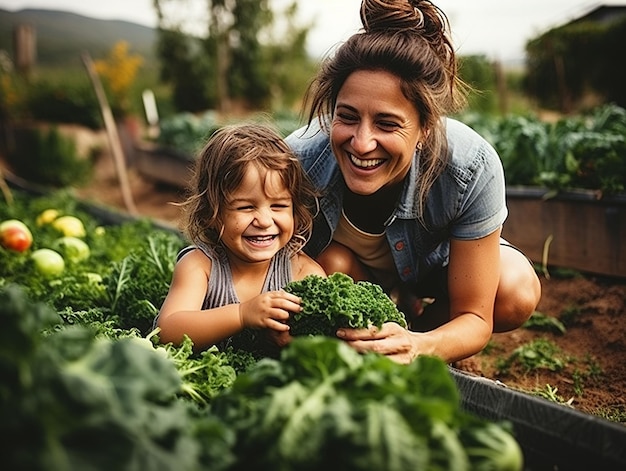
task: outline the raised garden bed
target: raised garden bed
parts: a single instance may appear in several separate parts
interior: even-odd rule
[[[589,190],[568,191],[555,193],[545,188],[527,187],[508,187],[507,192],[507,203],[510,215],[504,225],[503,236],[522,250],[534,262],[608,276],[626,277],[626,193],[599,199],[596,192]]]
[[[183,188],[189,183],[192,173],[192,169],[195,161],[192,155],[171,148],[148,142],[140,142],[135,145],[133,160],[136,168],[139,173],[148,179]]]

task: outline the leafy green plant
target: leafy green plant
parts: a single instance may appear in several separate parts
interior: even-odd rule
[[[562,322],[558,319],[554,317],[546,315],[540,312],[535,311],[527,321],[522,326],[527,329],[545,331],[560,334],[565,334],[566,329]]]
[[[0,389],[0,432],[3,437],[4,465],[12,469],[80,469],[86,466],[92,469],[197,469],[199,446],[195,439],[193,423],[186,404],[177,400],[181,379],[174,364],[154,351],[138,345],[129,337],[114,340],[96,336],[88,326],[68,326],[51,330],[46,336],[41,332],[61,321],[50,307],[41,303],[33,303],[17,284],[0,287],[0,318],[3,326],[0,347],[0,369],[3,379]]]
[[[498,152],[502,160],[508,185],[544,186],[557,191],[572,189],[583,189],[598,190],[603,196],[624,192],[626,179],[626,161],[622,158],[626,151],[626,109],[613,104],[608,104],[579,115],[563,117],[553,123],[544,121],[531,114],[523,115],[509,115],[499,118],[476,114],[465,115],[459,118],[485,136]]]
[[[455,384],[444,362],[434,357],[421,356],[409,365],[400,365],[383,356],[371,353],[362,355],[339,340],[322,336],[296,338],[282,353],[280,360],[263,359],[237,378],[232,387],[215,398],[210,410],[225,423],[230,424],[235,433],[233,453],[238,459],[236,470],[271,470],[280,462],[280,469],[312,470],[330,468],[351,471],[378,469],[403,471],[408,469],[479,470],[483,469],[516,470],[522,467],[521,451],[506,424],[479,420],[461,411]]]
[[[558,394],[558,387],[553,387],[549,384],[546,384],[544,388],[538,388],[532,391],[532,393],[543,398],[556,403],[571,406],[573,402],[573,398],[566,400]]]
[[[406,319],[393,302],[383,291],[379,285],[364,281],[354,282],[352,278],[345,274],[337,272],[326,277],[322,277],[318,275],[310,275],[299,281],[292,281],[284,287],[285,291],[299,296],[302,300],[302,311],[293,314],[289,322],[291,335],[295,336],[304,335],[319,335],[334,336],[339,327],[364,328],[371,326],[381,327],[384,322],[395,322],[406,327]]]
[[[508,371],[514,365],[518,365],[526,372],[538,369],[546,369],[552,371],[560,371],[567,365],[568,359],[563,357],[560,348],[550,340],[543,338],[537,338],[516,348],[509,356],[498,364],[498,368],[502,371]]]
[[[160,132],[156,139],[156,143],[195,157],[210,136],[221,127],[235,121],[230,119],[222,118],[214,111],[208,111],[201,114],[193,114],[189,112],[178,113],[164,118],[159,122]],[[276,128],[282,136],[286,136],[300,127],[299,116],[287,111],[278,111],[270,115],[264,113],[252,114],[247,117],[245,121],[268,123]]]
[[[91,129],[101,129],[103,124],[100,108],[95,93],[92,88],[87,75],[82,76],[75,74],[65,74],[61,77],[39,80],[30,84],[28,88],[26,109],[33,120],[53,123],[57,124],[62,123],[80,124]]]
[[[575,324],[582,313],[581,306],[567,306],[563,309],[559,315],[559,318],[563,324],[567,326]]]

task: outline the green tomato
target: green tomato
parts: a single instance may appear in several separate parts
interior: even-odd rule
[[[84,237],[86,234],[85,228],[83,222],[76,217],[67,215],[66,216],[62,216],[52,221],[52,226],[59,231],[65,236],[78,237]]]
[[[51,223],[60,216],[60,212],[58,210],[50,208],[43,211],[37,216],[36,221],[37,226],[43,226]]]
[[[35,251],[30,255],[38,272],[46,276],[51,277],[57,276],[63,272],[65,268],[65,263],[63,257],[57,252],[51,249],[43,248]]]
[[[90,254],[90,249],[87,243],[76,237],[70,236],[66,236],[55,240],[53,248],[61,253],[64,257],[67,260],[71,263],[79,263],[89,258]]]

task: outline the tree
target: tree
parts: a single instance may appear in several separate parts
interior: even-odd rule
[[[294,21],[297,10],[296,1],[292,2],[285,11],[277,14],[270,9],[270,0],[202,0],[205,6],[206,22],[204,31],[191,33],[184,30],[185,18],[177,21],[169,11],[184,11],[190,4],[184,0],[153,0],[159,21],[158,36],[158,53],[161,63],[162,79],[173,85],[175,106],[181,111],[197,111],[208,108],[215,108],[224,112],[230,111],[232,102],[237,101],[247,107],[260,108],[276,102],[276,97],[292,97],[294,92],[286,90],[282,93],[276,93],[276,84],[303,90],[301,84],[296,85],[288,79],[290,70],[313,70],[305,50],[306,39],[310,26],[296,26]],[[281,15],[287,18],[289,26],[279,40],[275,39],[276,18]],[[305,60],[309,66],[303,67]]]

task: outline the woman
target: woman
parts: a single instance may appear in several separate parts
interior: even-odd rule
[[[539,300],[541,288],[534,269],[524,255],[499,237],[507,214],[502,164],[494,149],[470,128],[446,116],[463,108],[466,89],[457,75],[455,54],[448,35],[449,26],[445,14],[429,1],[405,0],[363,0],[361,8],[362,31],[349,38],[323,64],[307,95],[311,105],[308,126],[286,138],[323,196],[310,241],[304,249],[319,262],[328,274],[341,270],[356,279],[367,279],[378,283],[393,296],[410,319],[411,331],[390,323],[377,330],[340,330],[337,334],[359,351],[376,351],[406,364],[420,354],[434,354],[450,362],[471,356],[485,347],[493,331],[505,331],[518,327],[532,314]],[[428,297],[435,298],[435,303],[421,311],[418,300]]]

